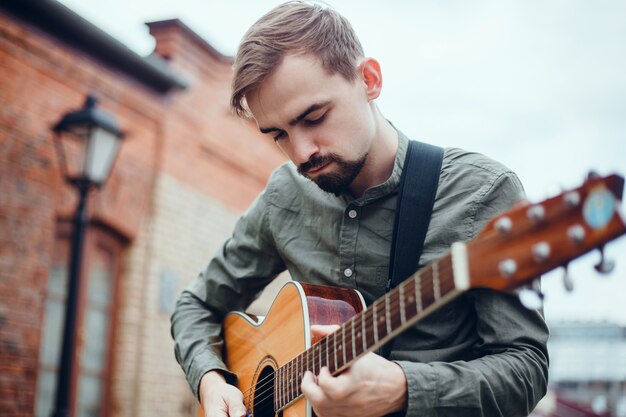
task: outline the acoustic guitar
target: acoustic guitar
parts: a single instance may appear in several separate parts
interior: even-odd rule
[[[492,219],[475,239],[467,243],[455,243],[445,256],[423,268],[368,307],[356,290],[327,287],[290,282],[283,286],[265,318],[258,318],[238,312],[228,314],[223,323],[226,365],[238,376],[237,386],[242,391],[249,416],[262,417],[281,415],[288,417],[310,417],[313,413],[300,389],[300,383],[306,369],[317,375],[322,367],[327,367],[332,375],[339,374],[365,353],[375,351],[403,331],[464,292],[474,288],[486,288],[498,291],[508,291],[529,285],[538,276],[557,267],[566,266],[569,261],[596,248],[602,251],[604,244],[626,233],[625,218],[620,209],[624,179],[616,175],[603,178],[592,174],[580,188],[562,193],[539,204],[520,203],[509,211]],[[318,340],[312,339],[310,328],[311,324],[342,324],[337,331]],[[600,272],[607,272],[612,268],[602,255],[602,262],[595,268]]]

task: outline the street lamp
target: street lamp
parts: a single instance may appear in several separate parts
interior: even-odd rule
[[[123,136],[114,117],[96,107],[97,101],[93,96],[88,96],[82,109],[65,114],[53,128],[56,149],[63,174],[67,182],[77,188],[79,195],[78,205],[73,220],[72,247],[70,260],[63,341],[57,383],[55,405],[52,417],[70,417],[72,413],[70,408],[71,380],[77,348],[76,339],[76,315],[81,279],[80,280],[84,238],[87,221],[86,210],[86,202],[89,191],[93,188],[101,187],[105,183],[118,152]]]

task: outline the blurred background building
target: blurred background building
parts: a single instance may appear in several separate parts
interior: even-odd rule
[[[91,194],[82,288],[77,315],[79,349],[70,388],[77,416],[191,416],[196,403],[173,356],[173,344],[169,335],[169,317],[180,289],[197,274],[230,231],[236,218],[262,189],[272,169],[285,159],[271,141],[261,137],[255,125],[233,117],[228,109],[232,58],[221,54],[178,20],[149,23],[156,45],[153,55],[143,58],[56,1],[0,2],[0,416],[51,416],[64,319],[71,219],[76,205],[76,192],[64,182],[54,150],[51,128],[66,112],[80,108],[88,94],[97,95],[101,107],[116,117],[126,136],[106,187]]]
[[[551,359],[550,372],[551,386],[558,397],[571,403],[587,404],[597,414],[626,417],[626,328],[610,323],[558,323],[551,326],[551,338],[549,345]]]
[[[169,335],[169,318],[179,291],[193,278],[231,230],[235,220],[261,190],[272,169],[285,159],[270,141],[260,136],[254,124],[233,118],[228,107],[232,58],[219,52],[178,19],[148,23],[156,44],[153,55],[142,57],[56,1],[21,0],[0,2],[0,415],[48,417],[52,408],[64,320],[71,223],[76,203],[75,191],[64,182],[53,147],[51,127],[63,114],[81,107],[87,95],[94,94],[103,108],[116,117],[126,136],[107,185],[91,195],[82,288],[77,316],[79,349],[70,386],[77,416],[190,416],[197,405],[173,356],[173,344]],[[552,325],[551,356],[551,391],[534,416],[626,416],[626,341],[624,328],[612,324],[569,324]]]

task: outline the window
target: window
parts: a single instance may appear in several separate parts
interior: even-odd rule
[[[73,414],[78,417],[99,417],[107,415],[109,373],[115,321],[115,302],[122,243],[121,239],[101,227],[90,226],[87,233],[83,257],[82,279],[77,310],[77,342],[78,346],[71,381],[72,387],[71,391]],[[70,240],[71,225],[61,223],[55,241],[47,289],[40,352],[36,407],[36,417],[49,417],[53,409],[56,392],[57,376],[62,343],[67,287],[69,258],[71,253]]]

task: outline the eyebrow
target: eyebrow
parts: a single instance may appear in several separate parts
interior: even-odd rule
[[[301,121],[311,113],[322,108],[326,106],[331,102],[326,101],[321,103],[316,103],[310,106],[304,111],[300,114],[291,120],[287,123],[292,127]],[[259,127],[260,131],[265,134],[275,131],[279,131],[282,130],[275,127],[263,128]]]

